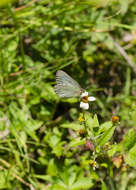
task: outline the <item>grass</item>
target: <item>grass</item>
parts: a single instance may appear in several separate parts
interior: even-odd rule
[[[65,1],[60,0],[52,1],[44,0],[40,1],[34,0],[25,0],[10,2],[2,0],[0,4],[1,9],[0,14],[0,189],[16,189],[45,190],[80,190],[84,189],[91,190],[99,189],[106,190],[134,190],[136,187],[135,165],[136,159],[136,136],[135,132],[136,120],[136,83],[135,74],[136,70],[135,57],[135,44],[136,46],[135,33],[136,27],[135,8],[136,4],[134,0],[119,2],[115,0],[111,1],[81,1],[77,0]],[[55,93],[53,87],[56,83],[55,74],[58,69],[63,70],[76,80],[80,85],[88,91],[90,95],[96,97],[96,102],[92,103],[88,111],[83,112],[79,107],[79,102],[78,98],[64,99],[59,98]],[[117,116],[119,120],[115,121],[113,116]],[[80,116],[82,120],[77,120]]]

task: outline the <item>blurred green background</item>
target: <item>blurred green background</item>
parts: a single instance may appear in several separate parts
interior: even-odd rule
[[[27,189],[34,190],[126,190],[136,190],[136,55],[136,0],[21,0],[17,1],[5,0],[1,0],[0,3],[0,189],[19,190]],[[93,129],[92,133],[99,134],[103,133],[103,135],[96,144],[96,159],[97,165],[95,169],[92,165],[93,154],[85,144],[86,137],[81,137],[82,124],[77,120],[82,112],[79,107],[79,100],[74,98],[70,99],[60,99],[55,93],[53,87],[56,83],[55,74],[58,69],[62,69],[75,79],[84,88],[88,91],[90,95],[96,97],[96,102],[92,103],[89,110],[85,113],[88,120],[89,127]],[[118,115],[119,119],[114,132],[112,126],[112,116]]]

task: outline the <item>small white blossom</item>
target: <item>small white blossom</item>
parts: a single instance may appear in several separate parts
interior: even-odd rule
[[[87,93],[86,91],[82,93],[81,96],[80,108],[82,108],[86,110],[90,109],[89,108],[89,103],[87,102],[91,101],[95,101],[96,98],[92,96],[88,97],[88,91]]]
[[[80,108],[82,108],[86,110],[90,109],[89,108],[89,104],[87,103],[85,103],[81,101],[80,104]]]

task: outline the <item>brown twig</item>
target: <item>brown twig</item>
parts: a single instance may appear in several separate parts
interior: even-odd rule
[[[27,3],[27,5],[22,6],[15,9],[15,12],[22,10],[28,7],[37,1],[39,0],[32,0],[31,2]]]
[[[23,73],[22,69],[21,71],[15,72],[10,74],[10,76],[15,76],[19,75]]]
[[[113,41],[114,45],[117,49],[127,62],[129,66],[133,69],[134,72],[136,72],[136,68],[135,64],[130,58],[126,52],[118,43]]]

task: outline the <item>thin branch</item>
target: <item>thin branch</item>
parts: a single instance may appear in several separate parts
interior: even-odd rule
[[[114,44],[117,49],[127,62],[129,66],[133,69],[134,72],[136,72],[136,68],[135,64],[130,58],[126,52],[118,43],[113,41]]]
[[[28,4],[17,8],[15,8],[15,12],[22,10],[30,6],[34,3],[38,1],[39,0],[32,0],[31,2],[27,3]]]

